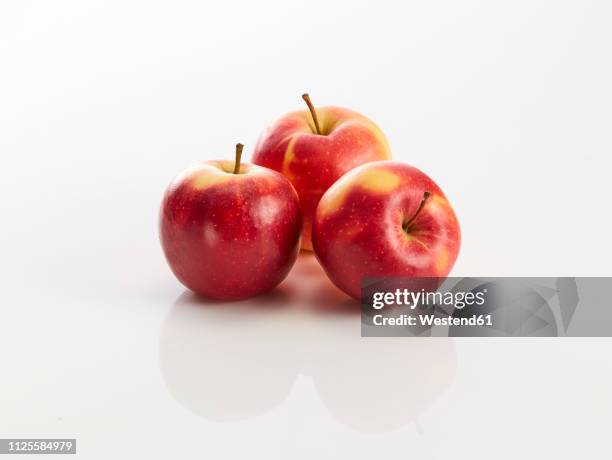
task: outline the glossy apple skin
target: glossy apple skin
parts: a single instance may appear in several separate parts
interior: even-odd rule
[[[277,172],[254,165],[241,164],[240,174],[232,174],[233,162],[207,161],[190,168],[177,177],[166,190],[160,209],[159,226],[161,244],[167,260],[175,276],[188,288],[203,296],[223,300],[238,300],[261,294],[273,288],[284,279],[293,265],[298,254],[302,219],[297,194],[289,182]]]
[[[315,109],[323,135],[317,135],[310,111],[306,110],[289,113],[279,119],[263,132],[255,148],[252,159],[253,163],[279,171],[291,181],[299,196],[304,222],[302,242],[302,249],[312,250],[311,235],[312,222],[317,205],[324,192],[338,179],[348,171],[367,162],[390,159],[391,155],[387,140],[382,132],[371,120],[356,112],[342,108],[330,106]]]
[[[361,295],[360,284],[362,279],[368,277],[417,277],[440,278],[448,275],[459,253],[461,236],[458,220],[443,192],[430,178],[418,169],[402,163],[390,161],[382,161],[364,165],[349,172],[334,184],[320,200],[313,226],[313,242],[315,254],[333,283],[347,294],[359,300]],[[402,227],[415,213],[426,191],[432,193],[413,223],[408,234]]]

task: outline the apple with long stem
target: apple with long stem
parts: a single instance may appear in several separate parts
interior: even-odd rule
[[[348,109],[332,106],[315,108],[307,93],[302,96],[309,110],[295,111],[282,116],[263,132],[254,150],[253,163],[279,171],[291,181],[299,196],[304,219],[304,226],[302,244],[303,249],[312,250],[311,235],[311,225],[317,205],[321,197],[332,184],[348,171],[367,162],[390,159],[391,155],[387,140],[376,124],[361,114]]]
[[[359,300],[361,296],[361,283],[366,278],[389,277],[424,278],[443,278],[448,275],[459,253],[461,237],[458,220],[448,200],[440,188],[426,175],[416,168],[395,161],[381,161],[364,165],[354,169],[341,178],[324,194],[318,206],[313,226],[313,245],[317,258],[334,284],[349,295]]]
[[[295,261],[298,253],[302,220],[298,196],[289,181],[278,172],[258,166],[240,163],[243,146],[237,143],[235,161],[204,161],[186,170],[174,179],[166,191],[161,206],[159,224],[161,245],[172,271],[185,286],[199,294],[220,300],[234,300],[246,298],[271,290],[285,278]]]

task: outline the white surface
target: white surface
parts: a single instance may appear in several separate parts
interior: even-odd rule
[[[304,257],[280,290],[263,300],[280,308],[194,306],[167,269],[157,239],[157,207],[166,184],[183,168],[200,159],[231,157],[235,141],[252,147],[261,129],[276,116],[301,106],[300,93],[308,90],[316,104],[346,105],[373,118],[387,134],[395,157],[422,168],[443,187],[461,219],[464,240],[455,275],[611,275],[610,153],[612,149],[612,5],[605,1],[443,2],[300,2],[74,1],[52,2],[4,1],[0,6],[0,275],[4,292],[0,309],[0,437],[78,437],[79,458],[379,458],[574,458],[589,450],[589,458],[610,458],[612,451],[607,439],[612,416],[610,340],[404,340],[360,339],[356,317],[312,310],[338,300],[312,259]]]

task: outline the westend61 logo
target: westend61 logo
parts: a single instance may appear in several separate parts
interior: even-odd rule
[[[362,319],[361,324],[362,336],[444,336],[479,337],[492,336],[501,337],[512,336],[517,337],[541,336],[612,337],[612,308],[609,301],[609,293],[612,289],[612,278],[576,278],[572,277],[516,278],[369,278],[362,280]]]

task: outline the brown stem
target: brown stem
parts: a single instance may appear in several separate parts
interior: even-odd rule
[[[309,95],[306,93],[302,95],[302,98],[306,103],[310,111],[311,115],[313,119],[317,134],[321,136],[321,132],[316,113],[314,106],[311,101]]]
[[[427,191],[425,191],[423,195],[423,197],[416,211],[412,217],[407,222],[402,225],[404,231],[408,232],[410,229],[410,227],[422,210],[428,199],[431,195],[431,193]]]
[[[234,167],[233,174],[238,174],[240,170],[240,165],[241,157],[243,149],[243,144],[239,143],[237,145],[236,143],[235,156],[235,163]]]

